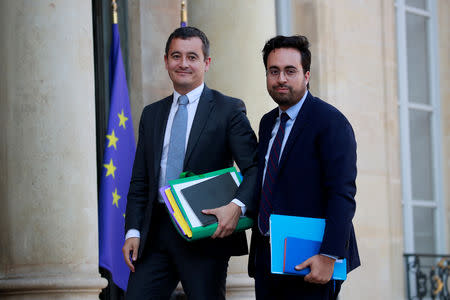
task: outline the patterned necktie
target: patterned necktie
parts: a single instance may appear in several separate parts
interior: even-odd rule
[[[183,170],[183,166],[185,154],[185,147],[188,115],[187,111],[188,97],[185,95],[181,95],[178,99],[178,109],[174,117],[171,130],[169,146],[168,151],[168,156],[166,168],[166,174],[164,184],[164,186],[167,185],[169,180],[177,179]]]
[[[278,173],[278,168],[281,148],[285,133],[285,129],[286,123],[289,117],[286,113],[282,113],[280,117],[281,121],[276,135],[271,148],[269,158],[267,164],[266,172],[262,189],[259,213],[259,218],[258,220],[260,232],[264,235],[269,231],[269,217],[273,210],[272,202],[273,194],[273,189]]]

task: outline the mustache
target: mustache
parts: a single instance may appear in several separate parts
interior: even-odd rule
[[[284,88],[291,89],[291,87],[285,84],[280,84],[272,86],[272,88],[276,89],[279,88]]]

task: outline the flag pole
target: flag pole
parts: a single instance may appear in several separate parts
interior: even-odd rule
[[[111,7],[112,5],[112,12],[113,20],[113,24],[118,24],[118,18],[117,9],[117,5],[116,0],[112,0]]]
[[[181,18],[180,27],[186,27],[187,25],[187,14],[186,1],[182,1],[181,4]]]

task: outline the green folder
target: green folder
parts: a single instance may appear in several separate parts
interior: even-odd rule
[[[187,177],[169,181],[170,189],[181,212],[188,224],[192,232],[192,238],[189,238],[179,230],[176,224],[177,230],[184,239],[191,241],[209,237],[214,234],[218,225],[217,221],[211,224],[200,221],[203,217],[198,218],[189,201],[192,201],[193,206],[197,208],[197,214],[202,201],[204,202],[204,209],[213,208],[218,197],[211,198],[210,195],[215,195],[211,191],[211,186],[216,185],[217,191],[224,188],[218,185],[222,183],[230,184],[226,174],[231,175],[235,182],[235,186],[229,186],[233,189],[233,192],[226,190],[227,194],[235,195],[234,194],[242,180],[236,168],[232,167],[204,174]],[[241,231],[252,227],[253,222],[250,218],[242,216],[238,222],[235,231]],[[201,195],[203,189],[205,193],[203,200],[200,196],[190,199],[184,196]],[[227,204],[234,198],[232,195],[223,205]],[[223,180],[219,179],[220,175],[225,175],[221,177]]]

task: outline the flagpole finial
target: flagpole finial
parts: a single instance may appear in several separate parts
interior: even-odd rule
[[[186,1],[182,1],[181,4],[181,21],[180,26],[182,27],[186,27],[187,25],[187,14]]]
[[[117,9],[117,5],[116,0],[112,0],[111,7],[112,5],[113,20],[113,24],[118,24],[118,18]]]

